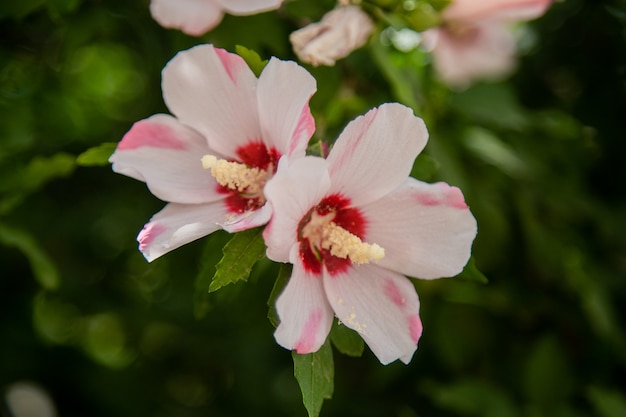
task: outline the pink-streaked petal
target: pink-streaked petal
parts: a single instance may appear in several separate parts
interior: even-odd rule
[[[461,272],[470,257],[472,244],[477,232],[477,223],[465,202],[461,191],[444,183],[428,184],[409,178],[402,186],[384,198],[361,208],[364,215],[368,220],[368,227],[365,240],[370,243],[375,243],[385,248],[385,256],[377,263],[381,266],[414,277],[428,279],[454,276]]]
[[[314,121],[309,108],[309,99],[316,90],[316,80],[303,68],[291,61],[281,61],[273,57],[264,69],[259,78],[257,94],[260,125],[266,143],[280,151],[282,155],[297,156],[304,156],[307,144],[315,129]]]
[[[473,81],[480,79],[499,79],[510,74],[516,65],[516,40],[513,33],[502,22],[486,21],[473,25],[469,25],[461,30],[457,31],[444,28],[430,30],[425,33],[427,40],[431,40],[432,47],[433,64],[440,78],[452,87],[466,88]]]
[[[322,199],[331,184],[328,176],[326,160],[318,157],[308,156],[292,160],[282,157],[275,175],[265,186],[264,193],[268,203],[272,205],[273,215],[263,234],[267,247],[267,256],[271,259],[278,262],[290,262],[289,254],[293,245],[297,243],[297,235],[298,225],[306,213]]]
[[[238,15],[248,15],[255,14],[271,10],[277,9],[281,6],[282,0],[219,0],[223,7],[229,14]]]
[[[188,205],[170,203],[162,210],[153,216],[138,235],[139,248],[146,259],[150,262],[168,252],[207,235],[219,229],[227,211],[225,206],[220,202],[210,204]]]
[[[280,322],[274,334],[275,338],[279,345],[291,350],[296,350],[297,353],[304,354],[317,351],[325,341],[333,322],[334,314],[326,299],[321,276],[309,274],[300,263],[296,262],[293,267],[292,275],[286,287],[276,301],[276,307]]]
[[[209,45],[200,45],[179,53],[164,67],[162,85],[165,102],[170,110],[181,122],[193,128],[206,137],[211,148],[230,158],[236,158],[236,149],[252,141],[259,141],[261,135],[257,111],[256,88],[257,80],[253,73],[241,57]]]
[[[150,6],[150,10],[153,17],[160,25],[166,28],[180,29],[186,34],[194,36],[199,36],[209,31],[219,24],[224,14],[222,6],[216,0],[151,0]]]
[[[233,233],[245,230],[264,225],[269,221],[272,215],[272,208],[270,204],[266,204],[257,210],[247,212],[239,215],[229,214],[226,219],[221,225],[221,227],[228,232]]]
[[[492,19],[512,21],[518,21],[534,19],[542,15],[552,3],[552,0],[456,0],[443,11],[443,18],[448,21],[457,21],[474,22],[478,20]]]
[[[351,199],[354,205],[364,204],[379,198],[396,188],[409,174],[416,157],[426,144],[428,135],[424,122],[413,114],[412,110],[397,103],[388,103],[372,110],[348,124],[337,140],[327,159],[332,183],[331,192],[341,194]]]
[[[419,322],[419,301],[414,286],[406,277],[372,264],[365,264],[349,268],[346,272],[331,275],[324,272],[324,286],[328,299],[340,322],[359,333],[383,365],[399,359],[408,364],[417,346],[418,339],[421,335],[421,322]]]
[[[211,152],[204,138],[197,132],[181,124],[174,118],[168,115],[159,114],[135,123],[122,139],[110,160],[114,171],[145,182],[152,193],[163,201],[191,204],[205,203],[215,201],[224,197],[216,192],[217,184],[209,170],[202,169],[201,156]]]

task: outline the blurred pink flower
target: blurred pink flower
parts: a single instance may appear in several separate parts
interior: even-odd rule
[[[162,74],[163,99],[173,115],[159,114],[137,122],[123,138],[111,158],[114,171],[145,182],[152,193],[169,204],[152,218],[138,235],[139,249],[149,261],[220,228],[233,232],[265,224],[271,216],[271,207],[264,202],[263,186],[276,170],[281,156],[292,158],[304,157],[307,143],[316,128],[307,103],[316,89],[316,81],[306,70],[294,63],[272,58],[257,79],[242,57],[208,45],[201,45],[177,54],[165,67]]]
[[[412,358],[422,331],[418,297],[412,282],[403,275],[430,279],[453,276],[461,272],[469,257],[477,226],[460,190],[444,183],[428,184],[409,177],[414,160],[427,142],[428,133],[422,120],[414,116],[410,108],[395,103],[383,105],[354,120],[345,128],[326,159],[310,156],[291,161],[281,161],[279,172],[266,184],[265,195],[275,212],[264,232],[268,257],[275,261],[293,263],[292,277],[275,303],[280,322],[274,336],[280,345],[303,354],[318,350],[327,337],[335,315],[346,326],[358,332],[383,364],[399,359],[406,363]]]
[[[199,36],[209,31],[219,24],[225,13],[236,15],[251,15],[279,8],[283,0],[151,0],[150,10],[153,17],[162,27],[179,29],[188,35]]]
[[[423,32],[425,45],[431,50],[435,69],[443,81],[452,86],[464,88],[477,79],[499,78],[508,75],[514,69],[516,62],[516,39],[510,28],[511,23],[532,19],[541,16],[547,9],[553,0],[455,0],[442,12],[443,26]]]
[[[373,23],[369,16],[357,6],[340,6],[325,14],[320,22],[308,25],[290,34],[290,40],[296,54],[301,61],[317,66],[322,65],[333,66],[336,60],[346,57],[354,50],[364,45],[367,41],[374,27]]]

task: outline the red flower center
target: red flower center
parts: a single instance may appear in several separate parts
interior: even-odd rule
[[[366,221],[359,209],[350,206],[350,200],[339,194],[334,194],[324,198],[303,217],[298,226],[298,239],[300,243],[300,256],[306,270],[315,274],[321,274],[322,263],[332,276],[346,270],[352,262],[349,258],[342,258],[331,254],[331,249],[322,247],[321,236],[321,229],[327,226],[330,222],[361,239],[363,238],[366,228]]]
[[[254,141],[240,147],[236,151],[238,161],[244,164],[249,168],[256,168],[268,172],[268,180],[275,172],[281,155],[279,151],[273,147],[269,149],[262,141]],[[229,195],[225,198],[225,203],[230,213],[239,214],[258,209],[264,205],[266,200],[261,192],[250,192],[248,188],[240,191],[222,185],[218,185],[218,192]]]

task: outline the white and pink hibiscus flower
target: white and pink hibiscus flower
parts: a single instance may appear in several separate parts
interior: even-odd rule
[[[233,15],[251,15],[276,9],[280,7],[282,0],[151,0],[150,10],[153,17],[162,27],[178,29],[189,35],[199,36],[211,30],[220,23],[225,13]]]
[[[344,325],[358,332],[383,365],[398,359],[406,363],[410,362],[422,332],[418,297],[412,283],[405,275],[427,279],[453,276],[461,272],[470,257],[471,246],[477,232],[477,225],[459,189],[443,183],[428,184],[409,177],[415,158],[426,145],[428,134],[424,123],[405,106],[393,103],[383,105],[352,121],[341,134],[326,159],[312,156],[281,162],[278,171],[265,187],[265,195],[275,212],[264,232],[268,257],[275,261],[294,264],[291,278],[275,303],[280,322],[274,336],[281,346],[303,354],[318,350],[327,337],[335,316]]]
[[[481,79],[496,79],[509,75],[516,66],[517,40],[511,28],[512,23],[534,19],[545,13],[553,0],[455,0],[442,13],[443,26],[423,32],[424,44],[432,52],[434,68],[442,80],[453,87],[464,88],[470,85],[473,81]]]
[[[308,103],[316,88],[315,79],[304,69],[293,62],[272,58],[257,78],[241,57],[209,45],[200,45],[177,54],[165,67],[162,74],[162,88],[165,103],[173,115],[158,114],[137,122],[122,139],[110,159],[114,171],[144,182],[155,196],[169,204],[149,221],[138,235],[139,249],[149,261],[185,244],[211,233],[220,228],[233,232],[264,225],[271,217],[271,208],[266,202],[263,191],[266,181],[274,175],[281,157],[290,159],[304,156],[307,144],[315,129]]]

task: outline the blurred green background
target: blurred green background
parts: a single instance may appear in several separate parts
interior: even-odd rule
[[[287,34],[333,7],[333,1],[292,0],[279,11],[248,17],[226,16],[219,28],[199,39],[159,27],[149,15],[147,0],[2,0],[0,14],[0,394],[19,381],[31,381],[47,390],[61,417],[216,416],[305,416],[290,354],[274,342],[266,303],[279,268],[267,260],[257,263],[249,280],[208,295],[207,284],[229,235],[220,232],[175,251],[148,265],[137,250],[135,236],[149,217],[163,206],[142,184],[77,156],[99,144],[117,142],[135,121],[166,110],[161,97],[160,70],[177,51],[208,41],[232,51],[239,44],[268,56],[293,59]],[[420,51],[400,52],[382,34],[333,68],[309,68],[318,81],[318,91],[311,103],[317,124],[316,139],[332,141],[350,119],[385,101],[402,101],[426,119],[432,139],[414,169],[414,176],[429,181],[444,180],[461,187],[480,227],[473,258],[490,283],[484,285],[455,278],[415,283],[421,299],[424,333],[411,364],[380,365],[368,349],[360,359],[335,354],[335,394],[324,405],[321,416],[626,417],[626,171],[626,3],[622,0],[568,0],[554,4],[546,15],[522,28],[520,70],[506,82],[477,84],[466,91],[451,91],[434,79],[427,55]],[[0,411],[10,416],[6,403]]]

